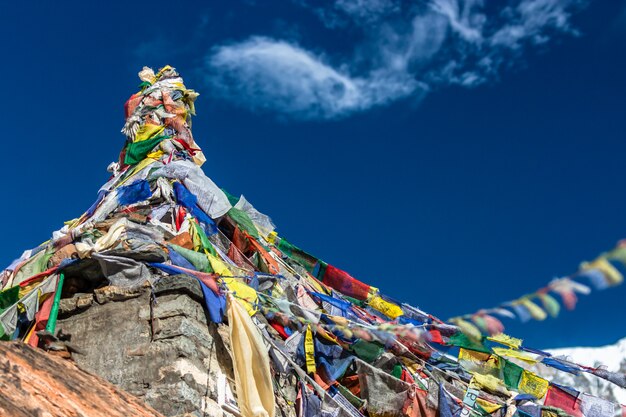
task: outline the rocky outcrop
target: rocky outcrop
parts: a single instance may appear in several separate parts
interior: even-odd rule
[[[162,417],[162,415],[133,396],[128,394],[101,378],[80,370],[72,362],[58,358],[19,342],[0,343],[0,415],[15,417],[76,417],[80,416],[99,417]]]
[[[101,376],[126,391],[140,398],[166,416],[214,416],[229,415],[227,409],[236,413],[235,405],[230,404],[233,375],[227,328],[224,324],[219,326],[208,320],[203,307],[203,295],[196,279],[185,275],[162,277],[153,284],[133,289],[109,286],[97,289],[90,294],[75,294],[72,298],[62,299],[58,330],[79,353],[72,356],[80,367]],[[277,415],[288,415],[294,411],[283,402]]]

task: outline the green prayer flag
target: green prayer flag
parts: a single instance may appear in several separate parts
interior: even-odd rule
[[[174,244],[167,245],[173,250],[183,257],[193,265],[198,271],[203,272],[210,273],[214,272],[210,265],[210,262],[205,254],[193,251]]]
[[[144,140],[144,141],[129,143],[127,147],[125,156],[124,163],[128,165],[132,165],[136,164],[144,159],[159,143],[165,139],[171,138],[167,135],[161,135],[150,139]]]
[[[384,347],[379,344],[374,342],[368,342],[361,339],[351,345],[351,349],[359,358],[368,363],[371,363],[380,357],[384,351]]]
[[[395,364],[391,374],[396,378],[399,379],[401,379],[402,373],[402,366],[399,364]]]
[[[542,303],[544,310],[546,310],[551,317],[557,317],[560,311],[560,305],[556,299],[548,294],[539,294],[538,296]]]
[[[0,293],[0,313],[4,311],[14,304],[19,300],[19,292],[20,288],[18,284],[15,286],[1,292]]]
[[[505,359],[504,359],[503,375],[503,379],[507,387],[513,389],[517,389],[521,377],[524,369],[521,367]]]
[[[344,295],[343,297],[348,301],[353,304],[360,307],[366,307],[367,305],[366,301],[357,299],[355,298]]]
[[[277,246],[280,251],[285,255],[296,262],[304,268],[309,272],[312,272],[319,260],[301,249],[290,243],[285,239],[281,238]]]
[[[471,339],[466,335],[462,332],[457,332],[450,337],[448,343],[451,345],[468,349],[480,352],[490,353],[490,350],[480,342]]]
[[[233,206],[227,213],[230,218],[242,229],[255,238],[259,237],[256,227],[251,219],[247,213]]]
[[[192,222],[196,232],[198,235],[200,239],[203,249],[207,250],[211,255],[216,256],[217,256],[217,254],[213,246],[210,242],[207,236],[202,228],[197,222]]]
[[[239,198],[229,193],[228,191],[223,188],[221,188],[222,192],[225,194],[229,201],[232,206],[236,205],[239,200]]]

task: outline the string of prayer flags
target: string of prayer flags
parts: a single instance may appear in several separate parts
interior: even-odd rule
[[[540,321],[544,320],[549,316],[554,318],[559,315],[561,308],[559,302],[555,296],[559,297],[568,310],[574,309],[578,301],[578,294],[587,295],[591,292],[591,288],[580,281],[586,281],[597,290],[601,290],[621,284],[624,279],[622,274],[613,262],[617,262],[626,268],[626,248],[621,240],[616,248],[599,256],[594,261],[581,263],[578,271],[570,276],[554,279],[546,286],[539,289],[535,292],[501,304],[492,308],[482,309],[475,313],[467,314],[449,319],[450,322],[455,322],[459,319],[471,320],[483,334],[493,335],[502,332],[501,321],[493,322],[493,315],[511,318],[511,313],[521,321],[525,322],[532,319]],[[470,333],[475,334],[474,330],[465,326]]]

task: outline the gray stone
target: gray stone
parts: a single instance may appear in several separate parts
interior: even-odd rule
[[[147,285],[132,289],[108,286],[95,290],[93,294],[77,294],[71,298],[62,300],[58,329],[71,337],[71,343],[85,354],[74,354],[73,358],[80,367],[102,377],[144,400],[155,409],[167,416],[232,416],[218,405],[218,380],[234,381],[227,325],[210,324],[204,309],[202,292],[196,279],[185,275],[178,275],[155,280],[152,286]],[[277,415],[294,416],[294,408],[279,396]]]

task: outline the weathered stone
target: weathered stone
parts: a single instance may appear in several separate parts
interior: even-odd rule
[[[76,298],[73,298],[69,299],[61,299],[59,305],[59,315],[64,316],[64,315],[74,313],[77,308],[77,300]]]
[[[182,275],[176,275],[157,280],[153,285],[153,290],[156,295],[169,293],[186,294],[197,301],[202,302],[204,298],[202,292],[200,285],[197,280],[197,279],[184,274]]]
[[[176,316],[167,318],[155,320],[156,325],[156,329],[152,340],[161,340],[181,336],[193,338],[196,338],[200,344],[211,344],[211,339],[206,332],[205,328],[201,327],[201,323],[191,318],[184,316]]]
[[[79,309],[85,309],[89,307],[90,307],[93,302],[94,296],[93,298],[93,294],[85,294],[76,298],[76,307]]]
[[[153,305],[153,318],[164,319],[171,317],[180,316],[190,317],[200,322],[204,320],[206,316],[203,306],[196,301],[186,296],[182,296],[179,294],[168,294],[158,297]]]
[[[227,326],[210,323],[204,309],[202,292],[196,279],[185,275],[178,275],[156,280],[152,287],[146,286],[131,290],[108,286],[94,291],[94,295],[90,298],[83,294],[77,294],[73,298],[62,300],[64,314],[59,318],[58,327],[64,334],[71,334],[71,343],[86,354],[76,354],[72,357],[80,367],[103,377],[128,392],[137,396],[166,416],[232,416],[217,404],[220,381],[233,381],[232,361],[229,353],[230,345]],[[293,408],[281,399],[279,403],[283,409],[278,415],[293,415]]]
[[[96,289],[94,292],[95,299],[97,303],[102,304],[106,303],[110,301],[121,301],[133,298],[139,297],[144,291],[141,287],[135,288],[127,288],[111,286],[107,286],[105,287]]]
[[[92,293],[88,294],[76,294],[73,298],[65,299],[60,300],[59,309],[59,314],[62,316],[76,313],[76,310],[83,310],[89,308],[93,302],[94,297]]]

